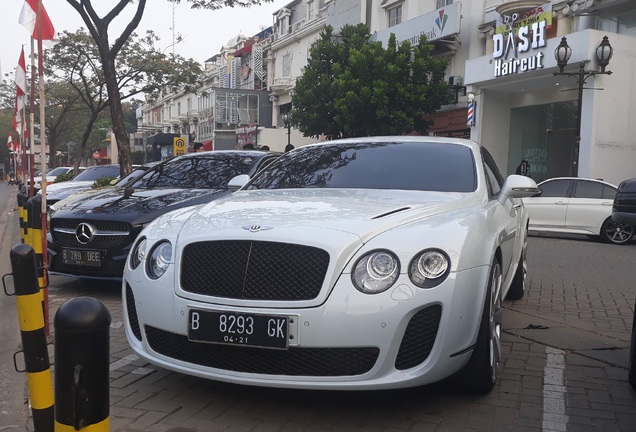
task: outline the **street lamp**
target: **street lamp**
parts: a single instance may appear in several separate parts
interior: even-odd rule
[[[559,68],[559,72],[554,72],[553,76],[563,75],[575,78],[578,86],[578,101],[576,123],[576,133],[573,160],[571,171],[571,176],[578,176],[578,162],[581,137],[582,102],[584,86],[586,82],[590,77],[601,74],[609,75],[613,72],[605,70],[613,54],[613,49],[610,44],[607,36],[604,36],[602,41],[596,49],[596,57],[601,70],[599,71],[589,70],[585,71],[585,62],[581,61],[579,65],[579,72],[563,72],[572,54],[572,50],[568,44],[566,37],[562,37],[560,44],[556,48],[554,53],[557,64]]]
[[[282,118],[284,125],[285,128],[287,128],[287,133],[288,141],[287,145],[289,146],[291,144],[290,140],[290,136],[292,123],[291,113],[290,112],[286,112],[282,114]]]

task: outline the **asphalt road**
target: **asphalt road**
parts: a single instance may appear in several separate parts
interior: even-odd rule
[[[122,327],[121,296],[118,284],[84,283],[75,279],[52,277],[49,289],[50,317],[64,301],[78,296],[98,298],[109,309],[112,319],[110,336],[110,430],[127,432],[288,431],[320,432],[515,431],[636,431],[636,393],[627,382],[627,363],[636,291],[634,284],[634,264],[636,260],[636,243],[624,246],[609,245],[574,236],[556,238],[534,235],[529,240],[529,289],[523,300],[504,302],[503,368],[498,384],[490,394],[480,397],[465,395],[442,384],[396,391],[374,392],[303,391],[241,386],[209,381],[163,370],[140,359],[129,349]],[[2,349],[0,360],[1,403],[0,431],[32,430],[32,421],[26,414],[24,377],[14,372],[12,356],[19,344],[17,325],[7,322],[15,320],[10,297],[1,302]],[[1,261],[3,272],[7,273],[9,244],[18,222],[9,205],[3,212],[0,229],[3,236]],[[5,183],[0,183],[0,198],[11,196]],[[4,392],[7,384],[19,391]]]

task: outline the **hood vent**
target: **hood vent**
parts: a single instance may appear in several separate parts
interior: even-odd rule
[[[412,208],[410,207],[401,207],[403,208],[399,208],[380,214],[375,216],[371,218],[372,220],[375,219],[379,219],[404,211],[409,210]]]

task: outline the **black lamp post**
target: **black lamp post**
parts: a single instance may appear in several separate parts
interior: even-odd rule
[[[602,41],[596,50],[596,57],[601,70],[599,71],[589,70],[585,71],[585,62],[580,62],[578,72],[563,72],[572,54],[572,50],[567,43],[566,37],[563,37],[554,54],[559,68],[559,72],[554,72],[553,75],[563,75],[575,78],[578,86],[578,101],[576,123],[576,133],[573,160],[571,171],[571,176],[578,176],[578,163],[581,133],[582,101],[584,86],[589,77],[601,74],[609,75],[613,72],[605,70],[613,54],[613,49],[610,44],[607,36],[604,36]]]
[[[288,146],[291,144],[290,139],[291,130],[292,122],[291,114],[290,112],[286,112],[282,114],[282,118],[284,125],[285,128],[287,128],[287,134],[288,140],[287,144]]]

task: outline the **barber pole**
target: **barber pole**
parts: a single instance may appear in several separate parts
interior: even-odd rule
[[[467,127],[471,127],[475,125],[475,121],[474,110],[475,102],[472,100],[468,102],[467,117]]]

